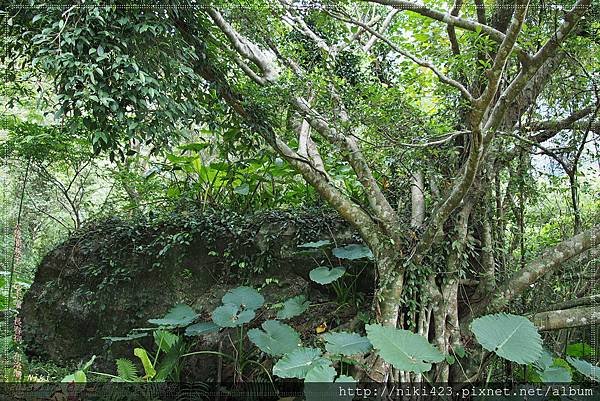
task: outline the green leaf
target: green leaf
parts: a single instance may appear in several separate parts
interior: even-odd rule
[[[282,378],[293,378],[304,379],[309,371],[316,366],[325,365],[330,365],[330,361],[322,357],[322,353],[319,349],[311,348],[297,348],[297,349],[283,356],[273,367],[273,374]]]
[[[276,356],[285,354],[291,352],[300,346],[300,338],[298,333],[290,326],[274,320],[268,320],[261,325],[263,330],[257,328],[249,330],[247,334],[250,340],[262,351],[272,356]]]
[[[580,358],[584,358],[594,356],[595,352],[594,348],[590,344],[579,342],[581,343],[577,343],[569,344],[566,349],[566,354],[573,357]]]
[[[297,316],[301,314],[308,309],[310,303],[306,299],[305,295],[298,295],[298,296],[291,298],[287,300],[283,303],[283,307],[277,314],[277,319],[289,319],[293,317]]]
[[[552,354],[544,348],[541,353],[539,358],[537,360],[533,362],[533,366],[539,371],[543,371],[550,367],[554,364],[554,358]]]
[[[334,379],[337,374],[336,370],[331,366],[331,362],[328,364],[319,364],[311,368],[306,374],[304,382],[304,392],[306,401],[327,401],[331,399],[331,395],[327,393],[331,390],[329,383],[333,383]]]
[[[82,371],[87,372],[87,371],[93,364],[97,356],[93,355],[81,368]]]
[[[334,379],[337,374],[336,370],[330,365],[320,364],[310,369],[307,373],[305,377],[305,382],[326,383],[333,383]]]
[[[328,240],[319,240],[321,241],[311,242],[310,242],[298,245],[299,248],[320,248],[330,244],[332,243]]]
[[[226,304],[215,309],[212,314],[212,318],[213,322],[221,327],[234,327],[242,325],[251,321],[255,316],[254,310],[241,310],[238,305],[230,304]]]
[[[567,361],[578,371],[585,376],[594,381],[600,382],[600,367],[593,365],[586,361],[574,358],[570,356],[567,356]]]
[[[427,342],[425,338],[409,331],[373,324],[375,325],[366,325],[367,336],[374,348],[378,350],[381,357],[396,368],[400,370],[421,373],[431,370],[431,363],[436,363],[444,360],[444,355],[437,349]]]
[[[186,347],[185,342],[178,338],[178,341],[174,343],[170,349],[161,361],[157,369],[156,368],[157,372],[155,377],[155,381],[162,381],[166,380],[168,376],[172,373],[177,365],[181,359],[182,355],[186,352]]]
[[[538,360],[542,352],[542,340],[536,328],[531,321],[522,316],[513,315],[501,313],[501,314],[488,315],[474,320],[471,324],[471,330],[484,349],[494,352],[499,356],[505,359],[521,364],[528,364]]]
[[[337,355],[351,356],[368,352],[371,348],[371,344],[368,338],[361,336],[356,333],[336,332],[325,333],[323,337],[326,341],[326,345],[325,345],[327,352]]]
[[[164,326],[180,327],[184,327],[192,323],[199,315],[190,307],[184,304],[178,304],[169,310],[169,311],[164,317],[156,319],[149,319],[148,322],[155,325]]]
[[[250,190],[250,188],[248,184],[246,183],[244,183],[234,188],[233,191],[234,193],[245,196],[249,194]]]
[[[223,304],[231,304],[236,305],[243,308],[248,309],[254,310],[259,308],[263,305],[265,301],[263,296],[255,289],[250,287],[245,286],[241,286],[233,289],[229,291],[223,296],[222,300]]]
[[[221,328],[213,322],[201,322],[189,326],[186,328],[185,333],[186,336],[200,336],[214,332],[218,331]]]
[[[134,351],[134,355],[138,357],[141,360],[145,373],[144,379],[152,379],[156,374],[156,372],[148,356],[146,351],[142,348],[135,348]]]
[[[86,383],[87,381],[86,375],[84,371],[80,370],[77,370],[72,374],[65,376],[61,381],[61,382],[68,383],[73,383],[71,382],[78,383]]]
[[[131,333],[124,337],[102,337],[102,339],[108,340],[114,342],[129,341],[145,337],[149,334],[147,333]]]
[[[116,360],[117,370],[117,375],[125,381],[139,381],[138,373],[137,369],[133,363],[133,362],[127,359],[121,358]]]
[[[540,378],[543,383],[570,383],[572,379],[571,372],[564,367],[560,366],[552,366],[539,373]]]
[[[340,278],[345,274],[346,268],[344,267],[330,267],[322,266],[314,269],[310,271],[309,276],[311,280],[315,282],[323,285],[328,284]]]
[[[350,376],[342,375],[340,375],[335,381],[335,383],[356,383],[357,381],[357,380]]]
[[[179,336],[168,331],[162,330],[158,330],[153,333],[153,336],[157,347],[166,352],[168,352],[171,347],[175,342],[179,340]]]
[[[335,257],[342,259],[353,260],[360,259],[364,258],[373,259],[373,255],[371,250],[367,246],[358,244],[351,244],[346,246],[332,249],[332,252]]]
[[[460,358],[464,358],[466,354],[465,352],[465,348],[462,346],[456,346],[454,349],[455,354]]]

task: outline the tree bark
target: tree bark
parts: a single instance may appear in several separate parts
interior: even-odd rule
[[[556,310],[538,313],[532,316],[531,319],[538,329],[542,331],[547,331],[586,326],[590,326],[596,324],[600,321],[600,313],[594,305],[589,307],[585,307],[568,309]]]
[[[545,251],[541,256],[529,263],[522,269],[517,272],[501,286],[491,299],[489,305],[492,310],[499,310],[504,308],[511,300],[520,295],[540,278],[557,270],[563,263],[589,249],[598,245],[600,240],[600,224],[560,243],[553,248]],[[479,305],[477,310],[482,313],[487,305]]]

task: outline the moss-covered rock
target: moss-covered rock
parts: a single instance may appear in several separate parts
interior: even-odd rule
[[[261,287],[269,277],[279,282],[279,286],[266,287],[267,302],[277,303],[309,289],[308,271],[320,264],[340,263],[327,252],[320,250],[303,251],[298,245],[327,238],[333,243],[342,244],[359,242],[354,233],[333,214],[322,212],[270,212],[246,217],[227,212],[188,211],[171,214],[163,218],[126,221],[115,219],[97,222],[89,225],[47,254],[38,268],[35,279],[23,302],[20,314],[23,320],[23,337],[28,355],[48,358],[58,363],[82,360],[94,354],[107,366],[112,366],[112,358],[131,352],[131,348],[109,347],[102,337],[124,335],[134,328],[148,327],[147,319],[161,316],[176,303],[186,303],[209,319],[209,314],[219,303],[224,292],[243,283]]]

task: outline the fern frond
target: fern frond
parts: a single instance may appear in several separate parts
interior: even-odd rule
[[[126,381],[139,381],[138,372],[136,367],[133,362],[128,359],[122,358],[116,360],[117,369],[117,373],[120,378]]]

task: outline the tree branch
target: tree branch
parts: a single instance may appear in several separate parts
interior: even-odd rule
[[[600,322],[600,314],[595,306],[586,307],[562,310],[556,310],[538,313],[534,315],[530,318],[539,330],[546,331],[594,325]]]
[[[501,286],[489,300],[489,305],[492,310],[500,310],[507,306],[510,301],[524,292],[531,285],[544,276],[552,273],[558,269],[564,263],[570,259],[600,244],[600,225],[596,225],[590,229],[581,233],[562,242],[550,249],[545,251],[541,256],[527,264],[524,269],[518,271]],[[477,307],[481,311],[488,305],[481,305]]]
[[[431,70],[438,78],[442,82],[454,87],[460,91],[463,96],[471,103],[474,99],[470,92],[459,82],[447,76],[431,63],[421,59],[400,48],[386,37],[362,23],[358,21],[332,13],[329,14],[339,20],[359,26],[366,30],[374,36],[380,39],[396,52],[406,57],[417,64]]]
[[[558,47],[564,40],[569,33],[573,30],[577,22],[583,15],[590,4],[592,0],[578,0],[576,4],[565,15],[563,24],[559,27],[555,33],[540,49],[531,59],[531,61],[525,64],[517,76],[502,93],[491,113],[485,125],[484,130],[486,134],[484,138],[484,147],[488,146],[501,123],[508,108],[513,102],[522,92],[530,80],[537,72],[542,65],[555,54]]]
[[[564,309],[568,309],[577,307],[582,306],[592,305],[600,302],[600,294],[596,294],[586,297],[578,298],[554,304],[544,308],[542,311],[552,311]]]
[[[272,82],[276,80],[279,74],[277,66],[274,61],[275,56],[257,46],[235,30],[222,16],[215,8],[207,7],[206,11],[219,29],[227,37],[234,48],[239,54],[253,62],[262,72],[265,80]]]
[[[399,9],[412,11],[424,16],[467,30],[475,32],[481,31],[493,40],[499,43],[505,40],[505,35],[501,32],[487,25],[454,16],[448,13],[444,13],[439,11],[433,10],[423,5],[404,0],[363,0],[367,1],[395,7]],[[521,62],[527,62],[530,57],[520,46],[515,45],[513,49]]]

